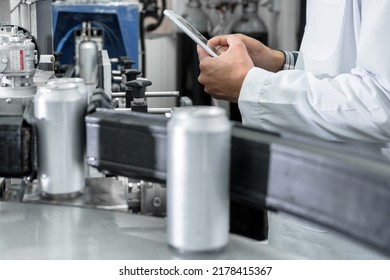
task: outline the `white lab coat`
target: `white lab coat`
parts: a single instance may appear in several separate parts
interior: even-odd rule
[[[307,22],[298,60],[295,70],[289,70],[272,73],[259,68],[252,68],[245,78],[238,102],[244,124],[255,126],[278,132],[286,131],[319,137],[330,140],[358,140],[370,142],[389,142],[390,136],[390,0],[307,0]],[[292,252],[311,259],[340,259],[381,258],[382,256],[343,239],[325,229],[314,226],[290,217],[282,218],[271,213],[270,220],[269,243],[279,249]]]
[[[259,68],[252,68],[245,78],[238,101],[244,124],[257,126],[277,132],[287,131],[316,136],[330,140],[359,140],[371,142],[390,142],[390,0],[307,0],[307,22],[298,60],[295,70],[289,70],[272,73]]]

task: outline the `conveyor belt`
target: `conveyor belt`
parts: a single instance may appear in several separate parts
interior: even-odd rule
[[[390,255],[390,168],[388,162],[381,157],[368,154],[362,154],[360,150],[348,147],[344,144],[330,143],[323,143],[319,140],[302,137],[292,139],[267,132],[234,124],[232,132],[231,173],[231,200],[258,209],[267,209],[286,212],[328,227]],[[118,175],[135,175],[164,182],[166,174],[166,122],[160,117],[127,113],[117,113],[107,110],[101,110],[86,117],[87,127],[87,154],[90,163],[96,167]]]
[[[32,137],[33,139],[32,128],[24,121],[23,116],[0,116],[0,174],[4,177],[12,177],[10,176],[19,177],[31,173],[33,168]]]
[[[255,129],[233,124],[232,135],[231,166],[231,197],[232,203],[259,210],[259,215],[266,209],[285,212],[328,227],[374,248],[390,256],[390,171],[389,162],[380,156],[362,152],[345,144],[327,143],[304,137],[286,137]],[[101,109],[86,117],[87,137],[87,156],[89,164],[109,173],[161,182],[165,182],[166,174],[166,117]],[[25,170],[20,158],[24,153],[23,147],[33,147],[33,137],[28,146],[22,146],[26,136],[22,136],[23,128],[30,129],[19,116],[1,116],[0,121],[1,152],[0,157],[0,177],[18,176],[35,170],[32,164]],[[27,154],[33,155],[31,148]]]
[[[29,100],[25,100],[23,104],[21,103],[11,104],[15,111],[6,108],[8,106],[0,106],[0,177],[21,177],[26,175],[30,175],[37,169],[36,146],[36,135],[34,126],[32,125],[33,111],[33,103]]]

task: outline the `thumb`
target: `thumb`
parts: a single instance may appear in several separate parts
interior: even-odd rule
[[[246,46],[245,45],[238,37],[233,35],[229,35],[227,38],[227,42],[229,46],[228,52],[231,49],[235,50],[239,49],[238,50],[247,52]]]
[[[207,57],[211,57],[210,56],[201,46],[197,45],[197,51],[199,59],[199,61],[200,61],[205,58]]]

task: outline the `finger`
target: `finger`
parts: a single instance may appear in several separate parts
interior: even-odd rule
[[[213,46],[217,47],[218,46],[224,46],[228,45],[227,40],[228,35],[218,35],[220,36],[216,36],[210,39],[209,39],[208,43]]]
[[[227,43],[229,46],[228,50],[226,51],[229,51],[229,49],[235,50],[239,50],[242,51],[247,52],[246,46],[245,45],[239,37],[234,35],[229,35],[227,38]]]
[[[216,55],[220,55],[226,52],[228,48],[228,46],[217,46],[219,47],[215,47],[215,52],[218,54]]]
[[[197,45],[197,51],[199,59],[199,61],[200,61],[205,58],[207,57],[211,57],[210,56],[201,46]]]

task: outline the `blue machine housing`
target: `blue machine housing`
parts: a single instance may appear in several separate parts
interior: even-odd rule
[[[126,3],[92,4],[73,4],[53,3],[52,14],[53,12],[54,49],[63,53],[59,61],[64,64],[70,64],[74,63],[74,49],[75,43],[73,34],[76,29],[81,28],[82,21],[90,21],[93,27],[97,27],[103,29],[104,33],[104,47],[108,52],[110,58],[117,58],[121,56],[126,56],[135,61],[134,68],[138,69],[138,44],[139,18],[138,3],[128,2]]]

